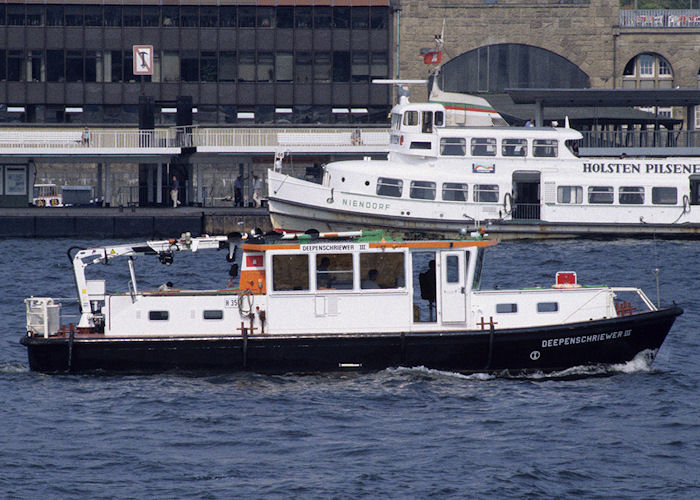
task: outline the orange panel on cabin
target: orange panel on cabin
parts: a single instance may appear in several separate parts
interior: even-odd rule
[[[261,270],[245,270],[240,272],[239,290],[251,290],[252,293],[257,294],[266,294],[266,289],[265,272],[262,268]]]

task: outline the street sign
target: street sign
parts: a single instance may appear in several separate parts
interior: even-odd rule
[[[153,45],[133,45],[133,73],[135,76],[142,75],[153,75]]]

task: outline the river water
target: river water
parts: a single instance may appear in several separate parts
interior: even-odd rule
[[[23,300],[27,295],[74,297],[71,269],[65,252],[70,245],[91,246],[107,243],[99,241],[9,239],[0,241],[0,309],[6,326],[0,334],[0,492],[2,498],[356,498],[698,498],[700,494],[700,362],[698,274],[700,270],[700,242],[611,241],[507,242],[487,251],[482,288],[552,284],[555,271],[577,271],[580,283],[643,287],[652,300],[657,301],[654,269],[659,269],[661,302],[677,301],[684,309],[651,367],[641,360],[599,371],[596,376],[558,378],[539,376],[515,379],[400,368],[368,374],[269,376],[250,374],[167,373],[158,375],[45,375],[29,372],[24,348],[17,342],[25,330]],[[178,286],[225,286],[227,266],[221,251],[193,259],[179,255],[169,269],[144,259],[137,260],[137,270],[145,287],[171,280]],[[128,276],[125,263],[99,266],[124,292]]]

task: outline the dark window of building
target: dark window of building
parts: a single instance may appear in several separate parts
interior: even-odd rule
[[[238,81],[255,81],[256,76],[255,71],[256,71],[255,60],[255,53],[248,51],[244,51],[239,53],[238,67]]]
[[[217,7],[213,6],[200,6],[200,27],[216,27],[218,24],[218,11]]]
[[[26,24],[29,26],[42,26],[44,23],[43,16],[45,11],[43,5],[27,5],[26,18]]]
[[[143,6],[143,26],[148,27],[156,27],[160,26],[160,11],[159,7],[155,6]]]
[[[351,13],[350,7],[333,7],[333,27],[340,29],[346,29],[350,27],[350,20],[351,16],[350,11]]]
[[[6,23],[6,9],[5,5],[0,5],[0,25],[4,26]]]
[[[193,51],[182,51],[180,62],[180,76],[182,81],[191,82],[199,81],[199,61],[197,52]]]
[[[162,64],[162,74],[164,82],[175,82],[180,80],[180,61],[178,51],[163,51]]]
[[[23,61],[24,55],[22,50],[9,50],[7,54],[7,81],[20,81],[24,80]]]
[[[114,27],[122,25],[122,6],[106,5],[104,7],[104,26],[112,26]]]
[[[238,17],[239,27],[244,28],[254,28],[256,25],[256,14],[254,6],[239,6]]]
[[[401,179],[382,178],[378,178],[377,183],[377,194],[383,196],[402,197],[402,187],[403,183]]]
[[[64,26],[64,7],[60,5],[46,5],[46,26]]]
[[[381,7],[373,7],[370,11],[370,29],[385,29],[387,26],[387,21],[388,9]]]
[[[108,51],[107,55],[109,59],[109,62],[106,61],[105,68],[105,74],[109,74],[112,82],[123,82],[123,63],[122,52],[118,50],[114,50],[112,51]]]
[[[227,82],[236,81],[236,56],[235,52],[219,52],[219,81]]]
[[[369,26],[369,7],[357,7],[352,10],[352,29],[367,29]]]
[[[183,27],[190,27],[190,28],[199,26],[199,14],[197,6],[188,6],[182,5],[180,11],[180,26]]]
[[[7,7],[7,25],[12,26],[25,26],[25,4],[8,4]]]
[[[149,311],[149,320],[156,321],[167,321],[169,318],[169,312],[167,311]]]
[[[48,123],[64,123],[65,119],[65,109],[63,105],[47,105],[46,110],[45,121]]]
[[[203,319],[208,320],[219,320],[223,319],[223,310],[204,310],[203,313]]]
[[[309,83],[312,79],[312,56],[310,52],[297,52],[295,62],[295,81],[301,83]]]
[[[313,8],[314,20],[314,29],[326,29],[332,27],[332,12],[331,7],[323,6],[316,6]]]
[[[314,81],[319,82],[331,82],[331,73],[330,52],[316,52],[314,56],[314,66],[313,70],[314,74]]]
[[[257,7],[257,27],[264,28],[275,28],[275,7]]]
[[[333,82],[348,82],[350,79],[350,53],[346,51],[333,51]]]
[[[236,6],[221,6],[219,9],[219,26],[224,27],[236,27]]]
[[[266,52],[259,52],[257,60],[257,81],[262,82],[270,82],[274,80],[274,71],[273,54]]]
[[[370,74],[371,78],[387,78],[389,69],[388,62],[388,54],[381,52],[371,52],[371,65]]]
[[[175,27],[179,26],[179,6],[162,6],[162,26],[167,27]]]
[[[211,51],[201,52],[200,65],[200,80],[204,82],[216,82],[218,79],[218,72],[216,52]]]
[[[83,80],[84,62],[81,51],[75,51],[71,50],[66,52],[66,81],[71,82],[78,82]]]
[[[295,24],[296,28],[303,29],[308,29],[312,28],[312,7],[297,7],[295,11]]]
[[[65,5],[65,26],[83,26],[83,5]]]
[[[85,51],[85,73],[84,82],[94,82],[98,81],[97,76],[97,62],[98,64],[97,53],[94,51]],[[100,74],[100,81],[102,79]],[[100,61],[101,63],[101,56]]]
[[[128,5],[123,7],[123,25],[129,27],[137,27],[141,26],[141,6],[134,6]]]
[[[85,26],[102,26],[102,6],[92,5],[86,5],[84,8],[84,22]]]
[[[46,65],[47,81],[52,82],[60,82],[64,81],[64,54],[63,50],[47,50]]]
[[[136,82],[136,78],[133,72],[133,54],[132,50],[124,50],[123,55],[124,81],[132,82]],[[150,76],[144,79],[149,82]]]
[[[276,81],[285,82],[291,82],[293,79],[293,54],[290,52],[277,52],[275,55],[275,75]]]
[[[294,24],[294,7],[283,7],[277,7],[276,18],[277,16],[277,28],[288,29],[293,28]]]
[[[353,82],[365,82],[369,81],[369,53],[362,51],[352,51],[352,67],[351,69]]]
[[[8,79],[7,78],[6,55],[6,51],[4,50],[0,50],[0,81]]]

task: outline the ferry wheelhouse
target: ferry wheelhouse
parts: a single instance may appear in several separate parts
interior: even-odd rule
[[[411,103],[405,97],[393,108],[388,159],[331,162],[325,166],[321,184],[284,175],[280,163],[268,172],[270,215],[275,228],[287,230],[346,230],[359,227],[392,228],[405,231],[449,232],[486,223],[511,224],[536,223],[538,232],[560,225],[584,225],[579,231],[586,233],[606,225],[615,225],[628,234],[648,224],[680,227],[684,224],[700,224],[700,160],[696,157],[654,158],[623,157],[619,158],[578,157],[577,145],[582,136],[578,131],[564,127],[528,127],[468,126],[473,122],[465,112],[462,120],[455,120],[454,106],[443,100],[426,103]],[[485,104],[466,106],[472,113],[493,116],[496,112]]]
[[[681,309],[677,306],[658,309],[640,289],[579,285],[573,272],[560,273],[553,287],[515,290],[480,290],[484,251],[497,242],[476,236],[451,240],[392,240],[374,232],[350,234],[257,235],[242,239],[240,235],[191,237],[78,250],[72,258],[80,310],[79,324],[66,324],[60,300],[48,297],[26,298],[27,332],[20,342],[27,347],[30,369],[44,372],[206,370],[273,372],[277,373],[383,369],[396,366],[421,367],[463,372],[545,372],[579,366],[628,362],[640,353],[656,354]],[[135,260],[146,257],[168,264],[179,251],[199,252],[208,249],[223,249],[230,275],[240,275],[238,288],[197,290],[166,287],[156,290],[142,290],[137,282]],[[121,258],[127,261],[130,279],[127,292],[112,292],[103,279],[86,279],[85,268]],[[238,272],[238,246],[243,247]]]

